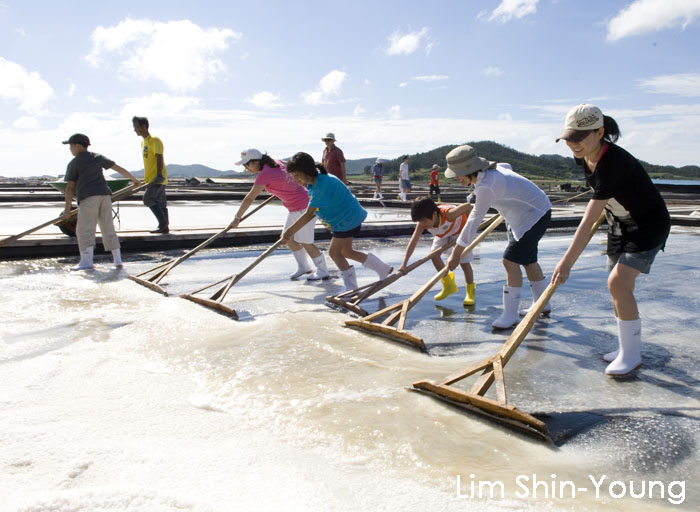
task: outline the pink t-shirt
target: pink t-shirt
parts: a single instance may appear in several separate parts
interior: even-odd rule
[[[267,191],[280,199],[285,207],[291,212],[301,211],[307,208],[309,201],[309,197],[306,188],[296,183],[291,175],[286,172],[284,163],[280,161],[276,161],[280,168],[274,168],[266,165],[256,176],[255,185],[264,185]]]

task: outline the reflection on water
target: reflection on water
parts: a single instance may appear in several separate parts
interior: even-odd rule
[[[6,322],[1,336],[0,368],[22,358],[39,357],[69,343],[108,343],[116,349],[138,353],[155,368],[170,368],[198,381],[200,390],[188,400],[193,407],[226,413],[232,421],[275,431],[280,437],[297,446],[327,452],[343,464],[454,493],[458,477],[507,482],[511,499],[517,475],[571,480],[592,489],[588,475],[616,480],[687,480],[686,506],[700,504],[698,457],[700,434],[700,349],[696,341],[700,298],[694,287],[700,275],[695,256],[698,239],[695,233],[674,230],[666,251],[658,257],[650,277],[639,278],[637,293],[644,322],[644,367],[634,378],[619,382],[603,376],[602,354],[614,346],[616,338],[599,235],[582,255],[569,282],[555,293],[552,318],[539,321],[504,370],[510,401],[520,409],[531,412],[589,411],[609,419],[558,448],[539,443],[406,389],[414,380],[441,379],[498,351],[507,335],[491,333],[490,322],[499,312],[504,277],[499,257],[505,245],[502,234],[481,245],[474,269],[477,286],[477,307],[468,310],[461,306],[461,292],[437,304],[429,294],[409,313],[406,329],[426,339],[429,355],[342,326],[348,316],[324,306],[324,296],[338,293],[343,288],[336,269],[335,278],[317,285],[284,278],[294,265],[288,250],[274,253],[228,293],[225,303],[238,311],[244,321],[235,322],[201,306],[175,297],[237,272],[258,255],[259,251],[204,251],[169,274],[162,283],[172,296],[162,297],[99,265],[94,273],[72,274],[57,260],[0,263],[1,304]],[[665,500],[634,501],[596,498],[591,491],[571,500],[526,500],[517,507],[597,509],[603,502],[612,510],[628,510],[631,503],[651,510],[669,503]],[[361,305],[370,312],[408,297],[434,274],[428,263]],[[540,262],[549,273],[570,239],[570,234],[547,237],[540,246]],[[371,247],[384,261],[400,263],[406,239],[378,243],[363,239],[357,247]],[[135,275],[149,268],[154,261],[127,261],[127,272]],[[372,273],[358,266],[360,285],[372,282]],[[427,238],[416,251],[416,258],[428,251]]]

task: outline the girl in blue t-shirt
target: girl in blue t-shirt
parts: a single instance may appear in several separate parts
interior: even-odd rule
[[[286,242],[299,229],[316,215],[330,227],[332,236],[329,248],[329,255],[341,272],[345,287],[343,292],[358,289],[355,268],[348,263],[347,259],[357,261],[378,274],[380,280],[385,279],[394,269],[371,253],[366,254],[352,248],[352,238],[360,234],[362,223],[368,214],[348,189],[338,178],[329,174],[321,164],[317,164],[309,154],[299,151],[288,161],[286,169],[300,185],[305,186],[309,192],[310,200],[307,210],[295,223],[282,233],[282,240]]]

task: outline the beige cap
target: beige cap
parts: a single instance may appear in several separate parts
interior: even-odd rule
[[[334,133],[330,132],[329,131],[326,135],[321,138],[322,141],[328,140],[332,140],[335,141],[336,139]]]
[[[447,163],[447,169],[444,174],[448,178],[454,178],[458,176],[465,176],[470,175],[482,170],[495,166],[496,162],[487,160],[478,156],[475,149],[468,145],[464,145],[455,148],[448,153],[446,157]]]
[[[584,139],[591,130],[596,130],[604,125],[604,116],[599,108],[590,104],[582,104],[573,108],[568,112],[565,123],[565,129],[555,142],[557,142],[562,139],[574,142],[578,142]]]

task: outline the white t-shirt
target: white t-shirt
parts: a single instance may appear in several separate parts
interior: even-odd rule
[[[404,163],[406,162],[400,164],[400,179],[407,180],[409,180],[409,167],[408,163]]]
[[[510,164],[504,163],[498,163],[496,169],[488,169],[479,173],[477,179],[475,189],[476,201],[465,226],[456,244],[464,247],[468,246],[474,239],[478,228],[489,208],[493,206],[504,218],[515,239],[519,240],[545,213],[551,209],[551,203],[544,192],[529,180],[512,171]]]

